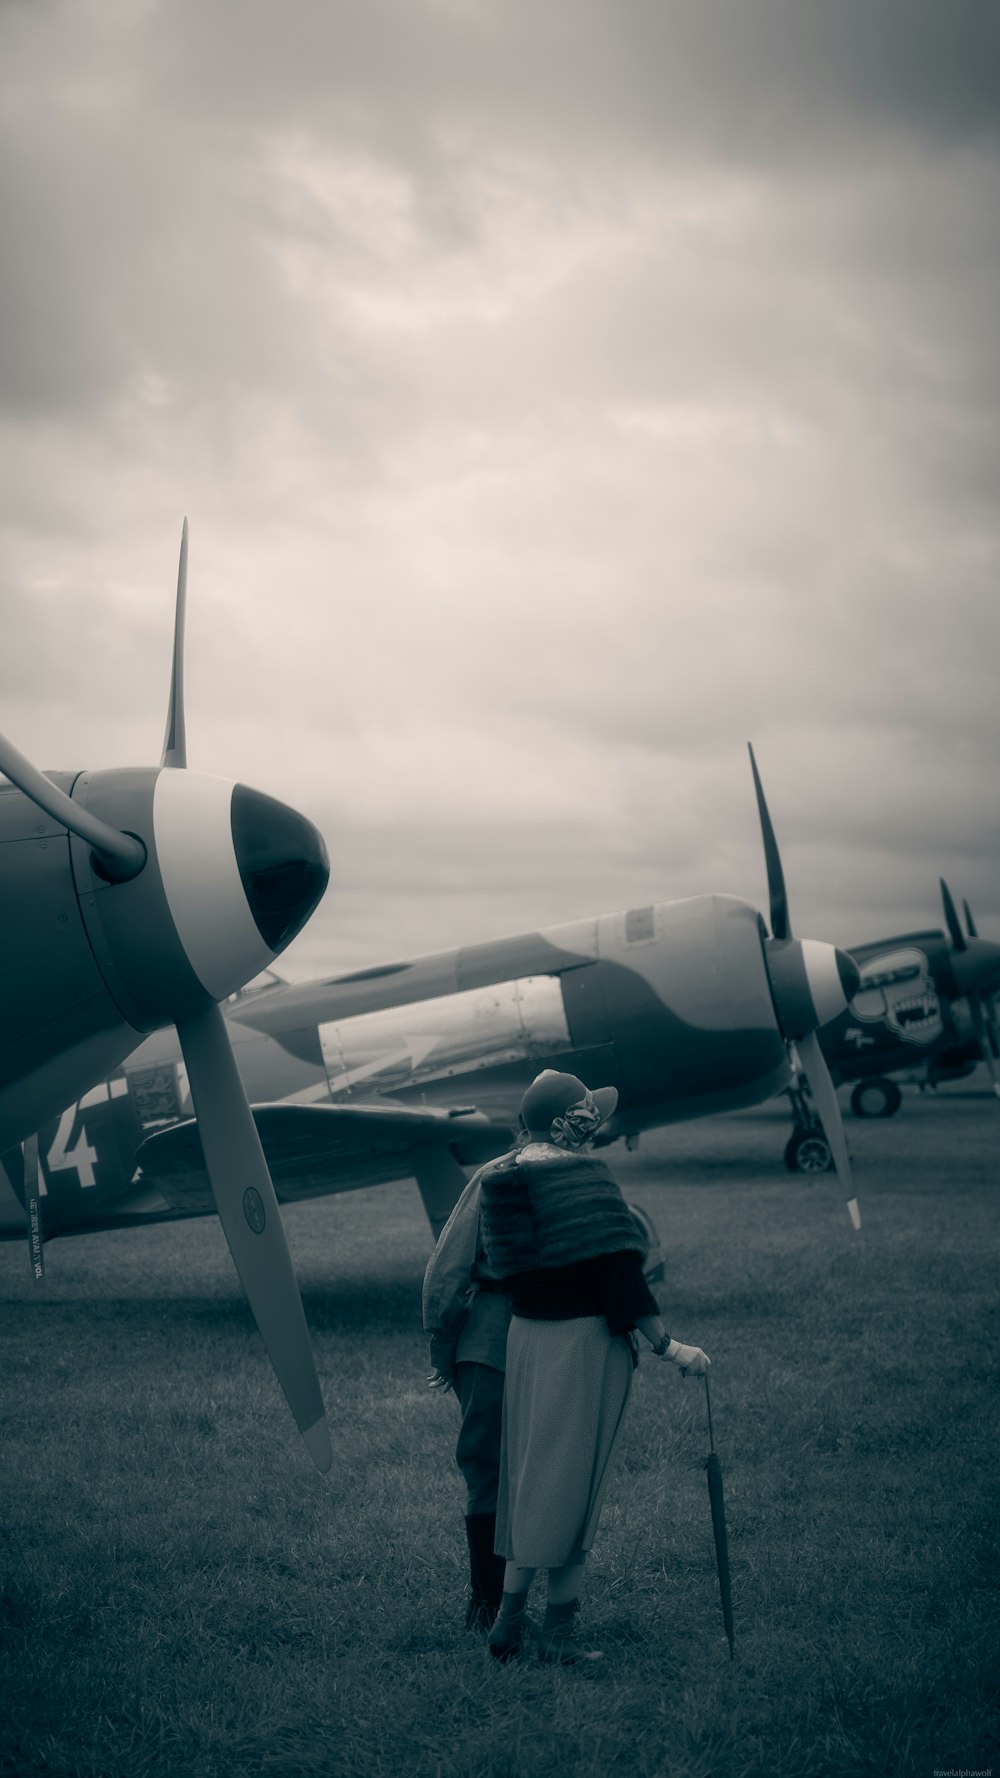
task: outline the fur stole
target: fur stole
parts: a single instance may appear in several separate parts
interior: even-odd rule
[[[593,1156],[541,1142],[534,1142],[482,1169],[480,1207],[482,1237],[490,1269],[503,1279],[526,1271],[564,1266],[606,1253],[636,1250],[645,1261],[648,1243],[605,1163]]]

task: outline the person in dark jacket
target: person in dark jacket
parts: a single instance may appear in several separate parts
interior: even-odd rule
[[[671,1339],[643,1274],[645,1239],[604,1162],[582,1152],[617,1105],[617,1091],[612,1086],[589,1091],[577,1077],[547,1069],[531,1084],[522,1101],[521,1116],[529,1137],[528,1143],[483,1169],[479,1179],[482,1243],[490,1272],[509,1293],[512,1317],[508,1336],[496,1550],[506,1563],[500,1611],[487,1640],[492,1656],[505,1661],[524,1652],[528,1592],[538,1568],[548,1569],[548,1601],[537,1650],[542,1660],[563,1663],[601,1657],[577,1643],[572,1632],[584,1562],[595,1534],[632,1381],[634,1331],[638,1329],[657,1356],[673,1361],[683,1373],[703,1374],[710,1362],[702,1350]]]
[[[479,1169],[469,1180],[439,1238],[425,1274],[423,1294],[423,1325],[430,1338],[431,1371],[428,1386],[444,1394],[454,1388],[462,1416],[454,1455],[466,1488],[465,1523],[469,1553],[470,1587],[464,1627],[483,1632],[492,1626],[501,1603],[505,1564],[495,1553],[496,1511],[500,1469],[502,1413],[507,1336],[510,1318],[509,1300],[498,1279],[491,1273],[480,1238]]]

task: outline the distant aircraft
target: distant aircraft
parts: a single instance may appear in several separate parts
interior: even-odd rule
[[[235,996],[226,1011],[233,1046],[279,1197],[291,1201],[413,1176],[435,1232],[444,1222],[471,1167],[496,1154],[510,1139],[524,1087],[543,1066],[572,1071],[591,1084],[615,1084],[620,1102],[605,1136],[634,1142],[644,1129],[756,1104],[789,1084],[788,1043],[794,1041],[835,1152],[856,1227],[858,1216],[836,1096],[815,1033],[843,1013],[860,980],[852,959],[828,944],[792,938],[778,848],[751,750],[769,881],[772,937],[755,907],[733,896],[713,895],[660,904],[368,969],[300,986],[267,976]],[[46,1182],[45,1227],[52,1234],[212,1212],[183,1056],[171,1032],[157,1032],[102,1086],[69,1107],[41,1133],[39,1150]],[[10,1198],[8,1222],[16,1220],[17,1202]]]
[[[1000,990],[1000,945],[979,938],[968,902],[963,904],[968,930],[963,932],[949,888],[943,878],[940,883],[948,933],[927,929],[854,946],[851,953],[860,968],[860,984],[847,1009],[823,1029],[820,1042],[835,1083],[854,1082],[851,1106],[858,1117],[889,1117],[899,1110],[903,1097],[893,1073],[926,1086],[967,1074],[982,1060],[990,1075],[994,1092],[1000,1096],[1000,1030],[993,998]],[[809,1094],[794,1081],[790,1091],[796,1125],[785,1151],[786,1164],[794,1171],[813,1172],[828,1169],[833,1160],[821,1130],[817,1131]]]
[[[323,839],[311,823],[287,806],[243,785],[187,771],[183,694],[183,652],[188,536],[186,520],[181,543],[168,719],[160,767],[43,774],[0,735],[0,769],[11,782],[0,786],[0,931],[3,935],[3,976],[0,997],[0,1139],[7,1211],[14,1189],[47,1233],[46,1194],[58,1203],[56,1185],[71,1174],[83,1193],[96,1177],[84,1110],[96,1100],[120,1116],[127,1106],[127,1059],[149,1032],[170,1024],[198,1119],[206,1158],[205,1189],[220,1219],[269,1355],[311,1457],[322,1471],[331,1466],[330,1440],[309,1338],[274,1193],[218,1003],[274,960],[303,926],[325,891],[330,869]],[[33,1258],[37,1276],[44,1268],[37,1225]],[[33,1137],[42,1128],[38,1178]],[[112,1116],[108,1131],[117,1139],[123,1125]]]
[[[923,1066],[929,1079],[946,1077],[955,1067],[965,1072],[970,1062],[985,1061],[995,1093],[1000,1097],[1000,1029],[992,999],[1000,990],[1000,945],[979,938],[968,902],[963,904],[969,931],[963,932],[947,882],[939,880],[948,932],[920,931],[856,947],[852,952],[860,968],[861,984],[846,1013],[823,1032],[823,1049],[836,1079],[859,1081],[852,1095],[852,1107],[859,1116],[889,1116],[899,1107],[899,1088],[882,1077]]]

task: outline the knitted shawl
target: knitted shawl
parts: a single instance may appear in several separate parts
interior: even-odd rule
[[[607,1253],[636,1250],[645,1260],[648,1247],[646,1237],[625,1202],[608,1168],[597,1157],[534,1141],[517,1152],[500,1158],[483,1169],[480,1184],[481,1233],[489,1266],[501,1279],[535,1269],[559,1267]]]

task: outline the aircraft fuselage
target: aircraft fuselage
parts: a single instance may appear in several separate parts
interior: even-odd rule
[[[451,1152],[461,1164],[482,1158],[484,1117],[496,1152],[513,1129],[525,1085],[544,1067],[571,1070],[591,1085],[616,1085],[620,1104],[607,1138],[760,1102],[785,1087],[790,1074],[766,968],[761,921],[753,906],[733,896],[708,896],[651,906],[296,986],[288,984],[237,996],[228,1013],[231,1042],[252,1105],[424,1107],[479,1113],[475,1131],[456,1117]],[[47,1197],[48,1231],[211,1210],[211,1202],[165,1203],[132,1179],[125,1156],[132,1142],[193,1114],[176,1033],[164,1029],[147,1038],[109,1082],[41,1132],[39,1150]],[[326,1191],[349,1189],[409,1171],[378,1160],[364,1143],[356,1154],[344,1147],[327,1171]],[[320,1180],[298,1189],[275,1176],[281,1198],[314,1193]]]

